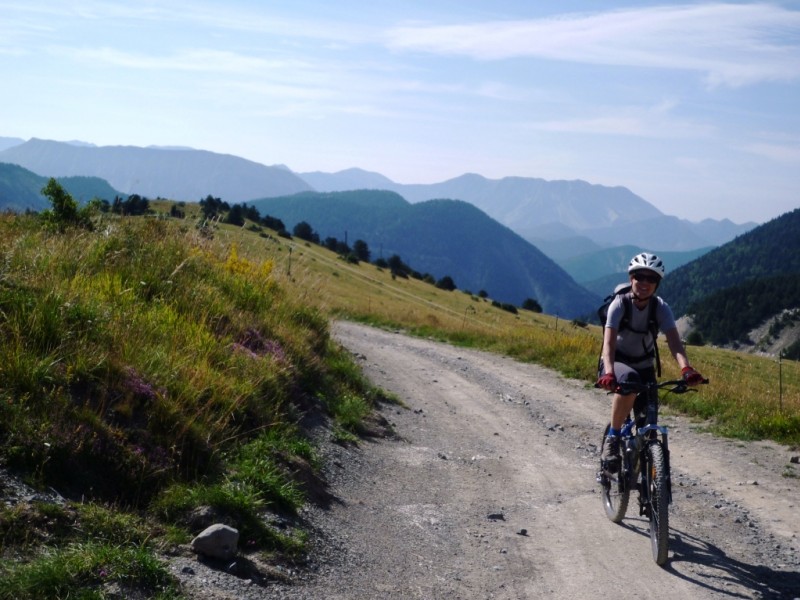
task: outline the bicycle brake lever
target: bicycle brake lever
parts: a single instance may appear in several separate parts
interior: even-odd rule
[[[675,387],[669,390],[669,392],[681,393],[690,392],[698,392],[696,386],[690,386],[687,381],[683,381],[675,386]],[[709,384],[710,380],[707,378],[700,381],[700,384]]]

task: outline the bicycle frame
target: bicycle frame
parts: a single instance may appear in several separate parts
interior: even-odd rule
[[[629,415],[624,422],[620,436],[622,460],[620,476],[627,488],[631,490],[637,489],[640,510],[639,515],[650,516],[650,507],[649,488],[644,484],[644,477],[638,477],[647,470],[648,464],[647,447],[651,444],[661,444],[666,464],[668,498],[671,505],[672,497],[669,456],[668,431],[666,427],[658,424],[658,384],[649,384],[646,389],[640,391],[634,404],[634,419]],[[645,410],[637,410],[637,404],[640,408],[645,403]]]
[[[658,424],[659,389],[671,386],[670,392],[683,393],[690,391],[688,384],[684,380],[625,384],[614,391],[624,395],[636,393],[632,414],[627,416],[620,433],[621,460],[618,472],[610,472],[602,461],[597,480],[603,488],[602,497],[606,515],[612,522],[619,523],[625,518],[630,492],[634,489],[638,491],[639,515],[649,519],[651,544],[654,561],[661,566],[668,560],[669,527],[668,507],[672,502],[668,434],[667,427]],[[603,437],[603,445],[607,442],[608,425]]]

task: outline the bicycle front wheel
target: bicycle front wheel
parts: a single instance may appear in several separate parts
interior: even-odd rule
[[[651,547],[654,560],[659,565],[665,564],[668,557],[669,531],[669,517],[668,513],[669,497],[667,465],[663,447],[660,443],[651,443],[647,450],[646,481],[649,498],[649,512]]]
[[[613,474],[603,470],[603,465],[601,464],[600,479],[603,503],[605,512],[608,519],[615,523],[619,523],[624,519],[628,506],[630,494],[630,487],[625,478],[621,464],[617,473]],[[602,456],[609,426],[607,426],[604,432],[601,447],[601,456]]]

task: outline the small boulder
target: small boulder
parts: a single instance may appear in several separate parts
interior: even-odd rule
[[[231,559],[236,554],[237,550],[239,535],[238,530],[223,524],[215,524],[208,527],[199,534],[192,540],[191,545],[192,550],[197,553],[212,558],[227,560]]]

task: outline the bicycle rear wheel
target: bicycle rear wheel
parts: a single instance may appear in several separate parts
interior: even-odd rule
[[[630,489],[622,472],[622,464],[617,473],[613,474],[603,470],[603,467],[601,463],[600,472],[601,494],[605,512],[608,519],[615,523],[620,523],[626,515],[630,494]],[[601,447],[601,456],[602,456],[609,426],[607,426],[604,432]]]
[[[651,547],[654,560],[659,565],[665,564],[668,557],[669,531],[669,517],[668,512],[669,496],[667,467],[663,447],[660,443],[654,442],[649,445],[647,450],[646,481],[649,497],[649,512]]]

